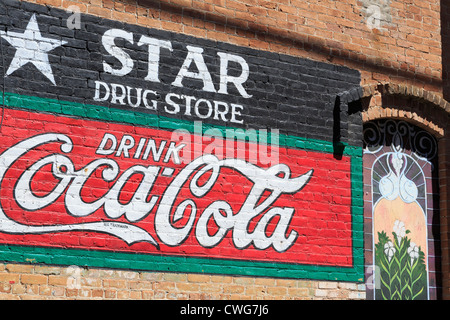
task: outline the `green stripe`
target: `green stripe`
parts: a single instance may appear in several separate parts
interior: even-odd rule
[[[139,112],[131,110],[124,110],[100,106],[91,105],[30,96],[26,96],[12,93],[5,93],[5,106],[24,109],[61,114],[69,116],[73,116],[105,121],[111,121],[142,126],[146,126],[171,130],[183,129],[195,134],[195,122],[186,120],[175,119],[153,114]],[[332,142],[298,137],[284,134],[279,134],[279,145],[287,147],[305,149],[330,153],[334,151],[334,146]],[[235,130],[237,138],[241,139],[245,138],[245,134],[239,135],[239,129],[217,125],[202,124],[202,134],[208,133],[207,131],[213,128],[219,130],[225,138],[228,130]],[[344,155],[352,156],[358,153],[361,148],[342,143],[343,151]],[[272,143],[271,132],[267,132],[268,136],[268,143]],[[259,134],[259,130],[255,130]],[[2,93],[0,91],[0,98]]]
[[[363,210],[364,206],[363,183],[363,171],[362,148],[354,151],[354,155],[351,159],[351,180],[352,200],[351,204],[352,208],[351,210],[352,214],[352,235],[353,257],[353,263],[355,271],[355,275],[358,275],[356,281],[360,282],[364,282],[364,214]]]
[[[343,267],[309,265],[253,261],[188,257],[182,256],[154,255],[142,253],[132,253],[70,249],[5,245],[0,247],[0,261],[12,261],[20,263],[44,264],[65,266],[72,265],[103,268],[112,268],[145,271],[178,272],[236,275],[257,276],[284,278],[346,281],[361,282],[363,275],[361,266],[351,268]]]
[[[0,260],[22,263],[36,263],[60,265],[73,265],[150,271],[173,272],[183,272],[273,277],[322,280],[333,280],[357,282],[364,282],[363,210],[362,148],[342,143],[343,154],[351,157],[352,225],[353,267],[320,266],[316,265],[236,260],[147,254],[75,249],[5,245],[0,246]],[[171,130],[184,129],[195,134],[195,127],[194,122],[166,117],[129,110],[123,110],[105,107],[16,94],[6,92],[4,102],[5,107],[20,108],[42,112],[56,113],[62,115],[89,118],[94,120],[109,121]],[[330,142],[279,134],[279,146],[332,153],[335,146]],[[215,125],[203,125],[203,134],[212,128],[217,129],[226,137],[226,129],[240,130],[233,128]],[[241,138],[237,133],[237,139],[245,139],[244,134]],[[4,96],[0,91],[0,100]],[[272,142],[269,134],[268,143]]]

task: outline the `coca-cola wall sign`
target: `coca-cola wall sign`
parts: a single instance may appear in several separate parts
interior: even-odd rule
[[[70,12],[23,2],[9,1],[1,4],[0,36],[3,82],[0,155],[0,259],[10,261],[164,271],[191,272],[362,281],[362,152],[357,134],[344,134],[342,129],[359,126],[339,110],[338,95],[359,87],[359,73],[348,68],[145,28],[82,14],[78,28],[69,27]]]

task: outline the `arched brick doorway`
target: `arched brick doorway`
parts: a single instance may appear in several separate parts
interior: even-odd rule
[[[450,221],[448,214],[450,207],[450,190],[448,182],[450,178],[450,103],[443,99],[439,95],[414,86],[400,84],[382,83],[366,85],[358,89],[342,93],[339,98],[341,114],[347,114],[351,123],[357,124],[341,132],[347,131],[349,136],[360,136],[363,141],[362,134],[354,130],[358,127],[379,120],[392,120],[398,122],[404,122],[414,127],[418,130],[423,130],[436,139],[437,149],[437,156],[434,162],[435,167],[434,180],[438,187],[433,190],[434,198],[434,214],[428,217],[433,223],[428,235],[432,237],[433,247],[433,263],[436,272],[433,274],[434,280],[428,284],[437,288],[428,295],[428,299],[450,299]],[[365,279],[367,286],[367,299],[374,299],[374,292],[371,286],[375,278],[374,261],[374,253],[375,243],[373,235],[372,200],[367,198],[372,192],[370,186],[370,172],[365,172],[364,209],[364,226],[365,266],[366,272]],[[364,163],[365,169],[372,166]],[[392,236],[392,230],[388,232]]]

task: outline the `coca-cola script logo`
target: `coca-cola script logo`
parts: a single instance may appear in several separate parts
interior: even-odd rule
[[[326,194],[314,196],[315,189],[332,180],[331,176],[316,177],[320,162],[349,169],[348,158],[340,164],[327,154],[280,148],[280,164],[262,166],[244,159],[220,157],[214,154],[202,154],[186,164],[180,161],[183,144],[171,140],[171,131],[57,117],[43,114],[28,116],[26,111],[12,111],[15,127],[8,127],[7,120],[2,134],[12,133],[5,141],[15,142],[0,154],[0,228],[2,242],[46,246],[54,246],[186,255],[303,262],[313,261],[314,246],[322,244],[329,247],[338,246],[342,255],[351,256],[351,223],[349,206],[340,206],[342,216],[323,207],[328,201]],[[28,122],[37,117],[47,130],[33,130]],[[333,229],[332,223],[341,223],[342,230]],[[314,208],[312,196],[316,197],[319,207]],[[324,221],[323,231],[318,230],[319,223]],[[18,132],[28,134],[23,138],[18,138]],[[311,184],[311,190],[302,194]]]

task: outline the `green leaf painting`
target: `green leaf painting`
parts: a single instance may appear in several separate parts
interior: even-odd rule
[[[375,291],[375,295],[376,299],[389,300],[408,300],[427,299],[427,275],[424,251],[408,238],[409,230],[405,230],[402,222],[397,220],[391,238],[383,231],[378,233],[378,242],[375,246],[375,263],[379,268],[380,286]]]

